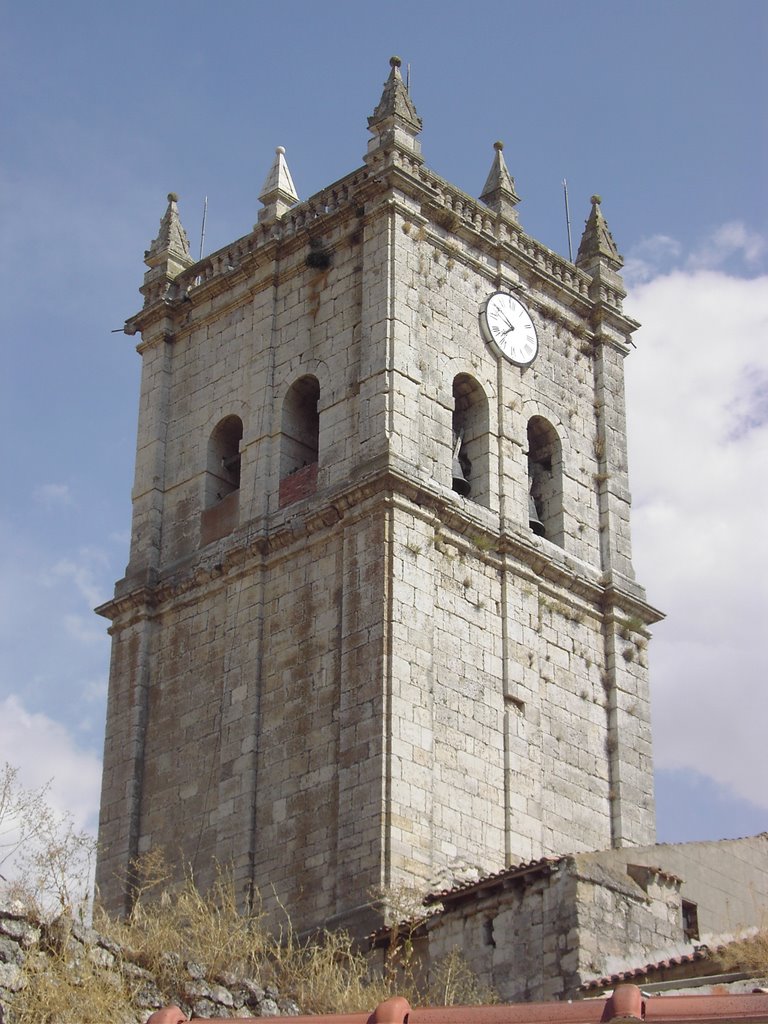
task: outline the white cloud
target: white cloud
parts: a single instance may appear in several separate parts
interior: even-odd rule
[[[678,260],[681,250],[680,243],[672,237],[662,234],[658,234],[642,239],[631,251],[625,260],[624,274],[625,280],[629,283],[642,282],[646,281],[669,267]]]
[[[765,239],[739,221],[731,221],[716,227],[703,237],[695,249],[682,259],[682,246],[678,240],[665,234],[658,234],[641,239],[627,254],[624,269],[624,278],[629,287],[633,287],[650,281],[662,275],[671,274],[682,265],[687,271],[729,269],[742,270],[754,272],[767,248]]]
[[[636,337],[638,349],[627,361],[631,485],[634,497],[633,531],[638,579],[647,587],[649,600],[667,613],[668,621],[656,627],[657,639],[651,648],[656,762],[662,768],[691,768],[710,776],[740,795],[768,809],[768,748],[764,736],[768,710],[762,630],[768,619],[768,593],[765,582],[768,554],[765,514],[768,502],[768,277],[741,279],[718,271],[690,269],[659,275],[634,289],[626,308],[645,325]]]
[[[104,630],[99,620],[92,614],[88,616],[72,613],[63,615],[62,619],[64,627],[68,635],[79,643],[87,645],[102,645],[104,638]]]
[[[78,748],[68,730],[60,723],[41,713],[29,713],[15,694],[0,700],[0,747],[2,759],[18,769],[20,782],[28,790],[36,789],[50,782],[48,802],[56,812],[71,814],[76,827],[95,833],[101,776],[101,761],[92,753]]]
[[[765,241],[759,234],[749,229],[741,222],[733,221],[720,226],[713,231],[689,257],[688,264],[691,268],[718,268],[733,256],[740,256],[748,267],[756,265],[766,248]]]
[[[737,397],[732,404],[730,410],[732,415],[733,425],[728,436],[729,440],[737,441],[743,439],[750,432],[765,425],[768,420],[768,375],[764,367],[750,365],[743,368],[741,385]]]
[[[74,500],[69,485],[57,483],[48,483],[37,486],[34,491],[33,495],[36,501],[48,508],[66,506],[70,506],[74,504]]]
[[[89,610],[106,600],[101,581],[97,579],[97,570],[101,570],[107,562],[105,556],[96,549],[82,549],[79,553],[79,562],[68,559],[59,560],[51,569],[47,582],[52,585],[55,581],[64,580],[71,581],[80,595],[86,600]]]
[[[84,700],[91,703],[96,702],[103,703],[106,699],[108,687],[108,682],[105,676],[86,681],[83,685],[81,689],[82,696]]]
[[[109,662],[109,641],[104,620],[94,615],[91,607],[107,597],[113,571],[100,552],[85,545],[69,553],[61,542],[47,532],[34,541],[7,518],[2,523],[2,533],[6,542],[0,555],[0,699],[16,694],[30,708],[40,709],[69,730],[70,734],[81,736],[84,717],[91,723],[90,735],[82,738],[100,749],[103,735],[103,700],[92,681],[103,678]],[[0,740],[0,761],[9,758]]]

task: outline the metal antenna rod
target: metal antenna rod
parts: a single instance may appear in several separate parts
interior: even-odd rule
[[[565,209],[567,233],[569,259],[572,263],[573,261],[571,231],[568,197],[567,184],[565,177],[562,182],[563,186]]]
[[[406,66],[406,90],[409,95],[410,93],[410,88],[411,66],[409,62]]]
[[[202,259],[204,244],[207,213],[208,198],[205,195],[201,231],[200,246],[199,259]]]

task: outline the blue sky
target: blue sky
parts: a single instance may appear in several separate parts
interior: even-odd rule
[[[424,123],[422,143],[427,165],[474,196],[481,192],[499,138],[520,197],[524,229],[561,253],[567,252],[561,181],[568,177],[575,245],[593,192],[599,192],[617,244],[626,257],[627,311],[645,323],[627,366],[636,568],[652,602],[667,612],[651,648],[660,840],[716,838],[768,830],[766,655],[766,480],[758,470],[768,456],[768,212],[764,186],[768,164],[765,124],[768,6],[762,2],[483,2],[294,2],[283,6],[239,0],[117,4],[29,2],[5,5],[0,50],[4,143],[0,173],[3,371],[0,410],[4,468],[0,510],[0,756],[19,764],[30,785],[56,775],[54,797],[83,823],[95,822],[109,649],[106,624],[90,610],[109,596],[126,563],[139,372],[134,340],[114,331],[139,308],[144,251],[156,234],[168,190],[179,192],[182,218],[197,252],[203,201],[208,195],[207,252],[250,231],[259,211],[258,195],[277,146],[282,144],[302,199],[359,165],[367,143],[366,119],[377,102],[394,52],[411,66],[412,95]]]

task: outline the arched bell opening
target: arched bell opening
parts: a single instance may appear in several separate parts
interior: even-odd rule
[[[283,404],[281,426],[280,473],[281,479],[302,468],[317,463],[319,452],[319,421],[318,404],[320,391],[317,379],[308,375],[299,379],[288,389]]]
[[[281,507],[306,497],[316,491],[319,453],[319,382],[314,376],[306,375],[293,383],[286,393],[282,409],[280,447],[280,470],[279,503]]]
[[[550,422],[541,416],[534,416],[529,421],[527,429],[528,452],[529,514],[529,525],[533,533],[563,547],[564,543],[562,473],[562,446],[557,432]]]
[[[204,502],[206,508],[212,507],[228,495],[240,488],[241,466],[240,444],[243,436],[243,422],[237,415],[230,415],[221,420],[211,433],[208,443]]]
[[[480,384],[470,375],[461,373],[455,377],[453,383],[452,449],[452,486],[455,491],[486,507],[490,505],[489,456],[489,423],[488,400]]]

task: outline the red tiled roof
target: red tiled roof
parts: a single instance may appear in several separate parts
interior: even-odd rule
[[[631,969],[614,973],[585,983],[580,987],[582,991],[593,991],[612,987],[621,983],[636,981],[650,974],[663,971],[708,959],[712,956],[709,947],[703,945],[696,948],[692,953],[671,957]]]
[[[497,887],[502,888],[506,882],[516,879],[536,874],[549,874],[560,864],[565,861],[568,857],[546,857],[509,867],[498,872],[487,875],[479,879],[462,883],[451,888],[428,894],[423,901],[426,906],[439,902],[448,902],[462,898],[467,895]]]
[[[768,1024],[768,993],[732,994],[727,995],[643,996],[639,988],[631,983],[618,986],[610,998],[563,1002],[502,1004],[492,1006],[412,1008],[403,997],[393,997],[378,1005],[372,1014],[364,1013],[281,1018],[271,1018],[276,1022],[280,1020],[290,1021],[294,1024],[341,1024],[607,1024],[612,1021],[623,1024],[643,1021],[647,1024]],[[147,1024],[184,1024],[188,1020],[177,1007],[168,1007],[151,1015]],[[256,1024],[256,1017],[243,1020]],[[224,1019],[216,1019],[216,1024],[224,1024]]]
[[[538,872],[549,873],[558,865],[574,857],[601,853],[608,851],[598,850],[579,854],[575,853],[554,857],[547,857],[510,866],[498,872],[486,875],[477,880],[458,884],[450,888],[430,893],[425,897],[424,904],[428,906],[435,903],[461,899],[466,895],[492,888],[496,885],[502,885],[507,881]],[[625,871],[631,866],[640,867],[673,883],[683,883],[684,879],[657,866],[643,865],[633,865],[631,861],[623,865]],[[676,844],[664,843],[656,844],[659,849],[666,847],[675,848],[686,845],[697,845],[696,841],[689,844]],[[768,838],[768,832],[762,832],[754,836],[748,836],[743,838]],[[727,842],[736,840],[721,840]]]
[[[640,864],[629,863],[626,865],[628,872],[630,868],[639,868],[649,873],[673,883],[683,883],[684,879],[672,873],[665,870],[660,867]]]
[[[390,943],[393,935],[406,937],[411,939],[422,936],[425,932],[425,926],[429,916],[434,916],[429,914],[425,916],[415,917],[411,919],[403,919],[396,923],[389,925],[383,925],[367,936],[367,940],[371,948],[379,948]]]

